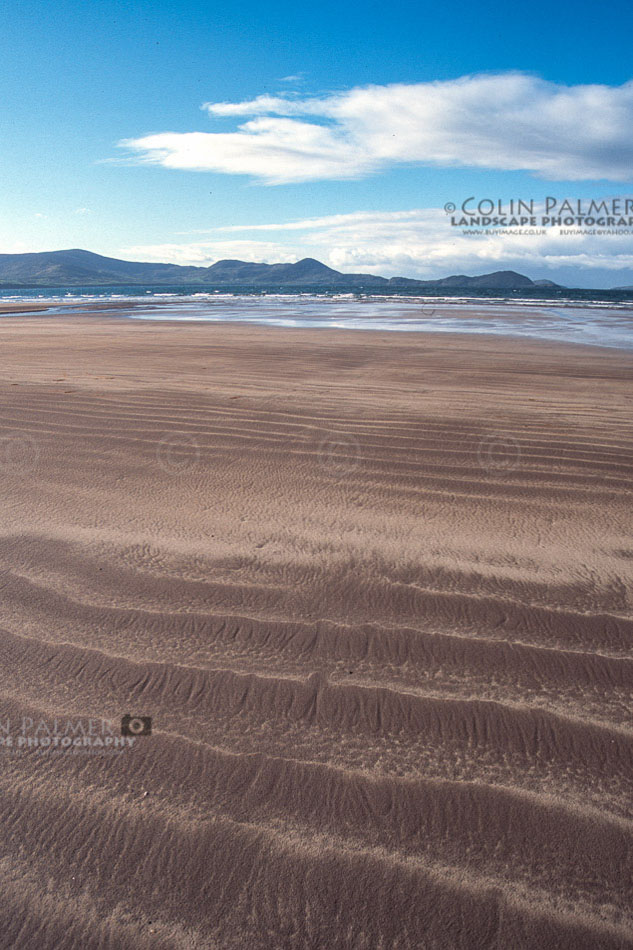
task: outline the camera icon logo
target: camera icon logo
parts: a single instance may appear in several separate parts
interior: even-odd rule
[[[121,736],[135,737],[151,735],[152,729],[152,721],[151,717],[141,716],[134,716],[127,714],[122,717],[121,724]]]

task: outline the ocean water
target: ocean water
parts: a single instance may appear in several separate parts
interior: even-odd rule
[[[407,332],[441,332],[506,335],[633,349],[633,299],[596,300],[588,294],[587,299],[478,297],[362,296],[351,294],[247,294],[215,292],[185,292],[180,288],[147,289],[135,288],[85,288],[53,288],[26,290],[0,290],[0,302],[49,303],[48,313],[66,312],[69,304],[76,313],[88,312],[94,302],[100,304],[100,313],[137,320],[185,322],[198,321],[214,323],[227,322],[289,328],[318,328]]]

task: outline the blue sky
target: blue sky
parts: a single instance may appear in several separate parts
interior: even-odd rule
[[[380,2],[363,5],[289,3],[225,5],[188,2],[32,2],[7,4],[0,16],[0,53],[3,112],[0,157],[0,251],[46,250],[78,246],[119,257],[205,263],[227,256],[259,260],[292,260],[310,253],[341,269],[429,277],[459,271],[480,272],[511,266],[529,274],[590,287],[633,283],[633,236],[591,237],[458,238],[438,209],[468,197],[597,197],[633,194],[633,91],[629,47],[633,14],[628,2],[548,4]]]

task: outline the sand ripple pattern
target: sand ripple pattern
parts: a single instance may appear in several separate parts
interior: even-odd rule
[[[127,711],[153,717],[153,734],[119,757],[0,753],[2,827],[0,947],[42,950],[169,948],[252,950],[603,950],[633,949],[633,442],[630,362],[620,354],[494,341],[384,342],[380,334],[352,336],[217,328],[184,327],[167,358],[163,351],[171,329],[82,324],[75,368],[51,378],[69,326],[58,320],[31,351],[15,329],[17,385],[7,369],[1,382],[2,518],[0,537],[0,720],[119,717]]]

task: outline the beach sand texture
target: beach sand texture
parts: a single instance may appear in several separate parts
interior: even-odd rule
[[[105,317],[10,317],[0,322],[0,646],[0,720],[151,715],[154,731],[117,756],[0,751],[1,880],[0,946],[33,950],[180,948],[379,950],[621,950],[633,946],[633,512],[633,357],[623,352],[488,337],[260,329],[222,325],[155,325]]]

